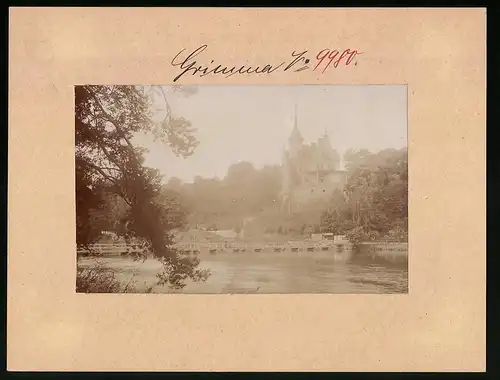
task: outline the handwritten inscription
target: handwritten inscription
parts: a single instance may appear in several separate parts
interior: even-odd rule
[[[253,65],[227,65],[217,64],[214,60],[210,60],[210,64],[200,64],[198,61],[201,54],[207,49],[207,45],[202,45],[190,53],[185,55],[185,49],[181,50],[171,61],[172,66],[177,67],[181,72],[172,80],[176,82],[185,75],[197,75],[200,77],[204,77],[208,75],[222,75],[227,78],[237,74],[241,75],[250,74],[271,74],[277,70],[299,72],[310,69],[310,61],[308,50],[297,52],[292,52],[291,57],[288,61],[283,61],[277,64]],[[347,67],[353,63],[357,66],[356,56],[363,54],[356,50],[347,49],[342,51],[337,50],[323,49],[315,56],[317,63],[312,71],[322,68],[322,74],[331,66],[336,68],[342,65]]]
[[[362,54],[356,50],[351,51],[349,48],[341,52],[337,50],[324,49],[317,54],[316,58],[318,62],[314,69],[315,72],[322,64],[324,60],[328,60],[322,71],[324,73],[333,61],[333,65],[336,69],[343,62],[345,66],[349,66],[353,61],[356,56]],[[356,61],[354,64],[356,65]]]

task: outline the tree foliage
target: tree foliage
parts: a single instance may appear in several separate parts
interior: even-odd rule
[[[167,89],[160,86],[75,86],[75,145],[77,229],[77,246],[88,246],[97,240],[103,230],[110,230],[125,238],[139,243],[163,263],[165,270],[161,275],[160,282],[178,288],[184,286],[183,281],[188,278],[198,281],[206,278],[207,273],[196,269],[199,263],[196,258],[185,259],[174,247],[173,231],[185,225],[185,212],[175,198],[162,191],[162,177],[159,172],[144,165],[145,149],[132,145],[135,133],[150,133],[171,148],[176,155],[184,157],[191,155],[198,144],[190,122],[181,117],[174,117],[167,99]],[[154,106],[159,100],[163,100],[165,118],[159,122],[152,121]],[[176,86],[175,91],[182,90]]]
[[[309,202],[306,207],[289,214],[280,209],[280,195],[283,170],[278,166],[269,166],[259,169],[254,168],[251,163],[241,162],[230,166],[224,179],[196,177],[194,183],[184,183],[176,178],[170,178],[167,188],[182,194],[182,202],[190,211],[188,219],[190,226],[194,227],[200,224],[209,229],[233,229],[239,232],[245,219],[252,219],[244,225],[247,238],[263,238],[267,235],[275,235],[276,239],[303,238],[313,233],[330,232],[337,234],[345,234],[353,241],[372,241],[376,240],[403,241],[407,239],[408,178],[406,149],[386,149],[374,154],[367,150],[347,151],[344,160],[348,175],[348,180],[345,187],[334,192],[329,202],[318,200]]]
[[[385,149],[376,154],[365,150],[346,152],[344,159],[348,174],[348,181],[343,194],[339,192],[334,195],[327,210],[323,213],[321,224],[323,230],[347,235],[350,240],[355,241],[385,240],[390,241],[407,241],[408,205],[408,163],[407,150]]]
[[[279,202],[279,193],[281,189],[281,170],[279,166],[266,166],[257,170],[250,162],[240,162],[230,166],[225,177],[221,179],[196,177],[192,183],[183,183],[177,178],[170,178],[165,187],[180,194],[184,206],[190,210],[189,221],[191,226],[203,225],[207,228],[230,229],[240,230],[243,219],[250,216],[257,216],[278,206]]]

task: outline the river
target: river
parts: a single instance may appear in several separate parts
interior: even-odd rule
[[[211,269],[211,275],[205,283],[188,282],[185,288],[177,292],[191,294],[218,294],[225,293],[242,294],[255,293],[259,294],[282,293],[326,293],[347,294],[351,293],[382,294],[408,293],[408,273],[407,262],[399,263],[392,263],[355,254],[350,260],[337,260],[325,253],[315,253],[304,255],[276,255],[272,253],[250,253],[236,253],[201,254],[200,269]],[[95,264],[97,260],[105,266],[115,270],[117,279],[126,284],[132,279],[137,292],[142,292],[149,286],[153,287],[152,293],[175,293],[164,286],[156,286],[156,275],[162,268],[160,263],[154,259],[148,259],[144,262],[138,262],[126,257],[104,257],[99,259],[87,258],[79,260],[79,266],[85,267]]]

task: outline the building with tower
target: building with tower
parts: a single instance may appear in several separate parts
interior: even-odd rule
[[[299,129],[296,109],[295,111],[293,130],[288,140],[288,148],[283,151],[283,179],[281,197],[281,204],[282,210],[288,213],[298,211],[312,201],[328,201],[336,189],[343,190],[347,180],[347,172],[341,168],[341,159],[339,154],[332,146],[327,132],[316,141],[306,145]]]

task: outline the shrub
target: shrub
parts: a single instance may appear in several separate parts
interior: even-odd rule
[[[115,272],[113,269],[107,268],[99,263],[91,267],[77,267],[76,286],[76,293],[131,293],[138,292],[134,285],[133,277],[125,285],[115,277]],[[147,287],[145,292],[149,293],[152,291],[152,287]]]
[[[408,231],[398,226],[390,230],[385,237],[386,240],[393,242],[407,242],[408,240]]]

